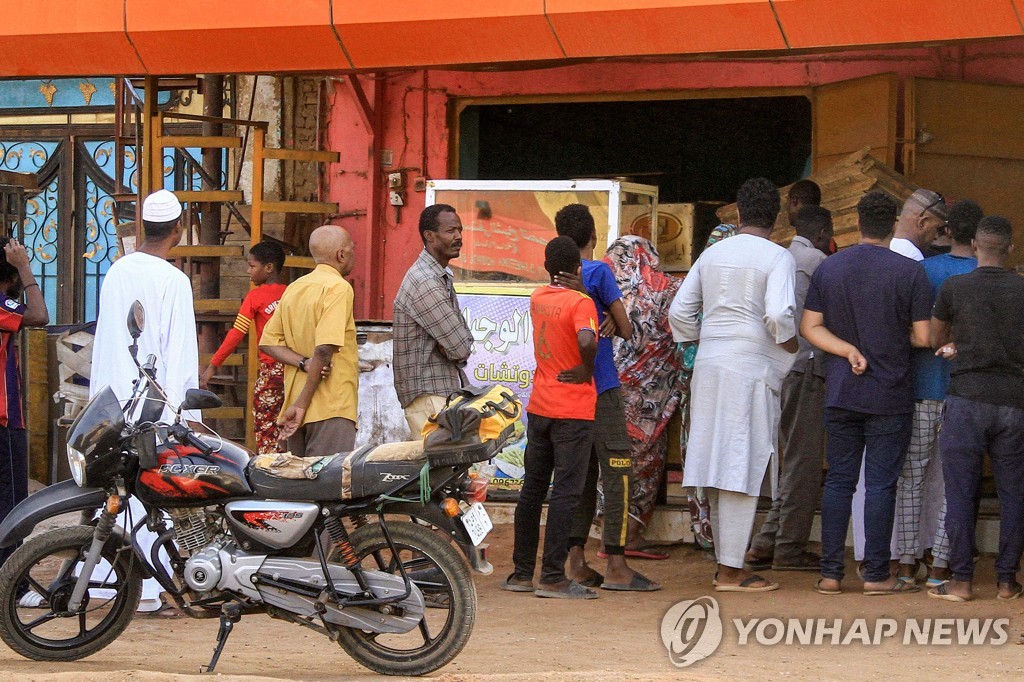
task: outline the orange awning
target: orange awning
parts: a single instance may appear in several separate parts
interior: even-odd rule
[[[684,0],[393,0],[385,3],[349,0],[32,0],[5,0],[0,32],[0,77],[31,77],[264,72],[331,72],[412,67],[509,65],[518,62],[557,62],[571,59],[764,51],[784,54],[790,49],[842,48],[1016,36],[1024,34],[1017,10],[1024,11],[1024,0]]]

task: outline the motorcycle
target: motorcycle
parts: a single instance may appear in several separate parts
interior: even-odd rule
[[[97,394],[73,423],[68,436],[68,458],[73,477],[28,497],[0,525],[0,547],[25,540],[41,520],[70,512],[81,511],[81,525],[46,531],[25,542],[0,569],[0,638],[21,656],[40,661],[74,661],[102,650],[122,633],[137,611],[144,579],[155,578],[182,612],[197,618],[221,617],[217,641],[206,671],[213,672],[233,627],[242,616],[259,612],[306,627],[329,637],[362,666],[386,675],[425,675],[447,664],[465,647],[475,623],[477,597],[470,570],[490,574],[482,543],[492,526],[484,506],[487,483],[468,474],[472,462],[489,459],[509,438],[478,447],[425,454],[422,443],[390,444],[336,455],[304,468],[301,478],[285,478],[258,466],[247,449],[217,436],[198,432],[182,420],[182,411],[218,407],[221,401],[211,392],[190,388],[170,423],[160,422],[168,398],[156,379],[155,355],[140,364],[137,343],[145,323],[143,307],[136,300],[128,316],[132,357],[140,371],[130,398],[123,407],[109,387]],[[145,518],[117,522],[132,495],[146,511]],[[144,526],[159,536],[150,552],[144,554],[137,537]],[[23,607],[26,592],[39,594],[41,606]],[[169,557],[170,572],[161,561],[160,551]]]

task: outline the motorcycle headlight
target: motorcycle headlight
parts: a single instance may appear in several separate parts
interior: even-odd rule
[[[75,448],[68,446],[68,460],[71,474],[77,485],[84,488],[86,481],[86,459],[84,454]]]

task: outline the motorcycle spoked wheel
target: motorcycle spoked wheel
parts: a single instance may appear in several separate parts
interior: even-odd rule
[[[13,650],[26,658],[42,661],[72,661],[86,657],[106,647],[122,633],[132,619],[141,597],[142,579],[140,571],[131,561],[132,552],[117,551],[123,546],[117,536],[112,536],[102,550],[103,561],[95,571],[83,604],[78,613],[68,613],[67,608],[77,576],[93,537],[94,527],[76,526],[49,531],[27,542],[8,559],[0,570],[0,637]],[[27,586],[45,599],[40,608],[19,608],[19,595]]]
[[[340,628],[339,645],[358,663],[380,674],[417,676],[432,672],[444,666],[458,655],[467,643],[475,623],[477,596],[468,565],[452,544],[426,526],[403,521],[388,521],[388,530],[398,553],[398,558],[413,582],[423,593],[428,606],[418,627],[405,634],[379,634],[351,628]],[[366,569],[400,575],[398,564],[379,524],[370,524],[353,531],[350,537],[361,566]]]

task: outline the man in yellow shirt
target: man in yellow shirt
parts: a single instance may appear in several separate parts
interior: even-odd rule
[[[285,407],[277,421],[282,425],[281,438],[295,456],[316,457],[353,450],[357,418],[358,359],[353,307],[354,293],[352,287],[344,278],[354,267],[354,244],[348,232],[339,226],[323,225],[310,235],[309,250],[317,265],[315,269],[287,287],[273,316],[267,324],[260,341],[260,350],[285,365]]]

